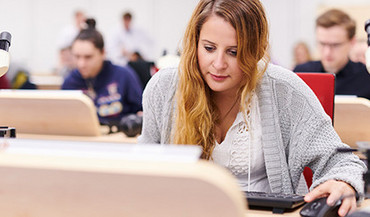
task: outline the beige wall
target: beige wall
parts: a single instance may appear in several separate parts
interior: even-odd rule
[[[357,25],[356,34],[357,39],[367,40],[367,35],[364,29],[364,24],[366,20],[370,19],[370,3],[367,5],[356,5],[352,6],[344,5],[335,6],[331,5],[320,5],[318,8],[317,13],[318,15],[327,10],[333,8],[341,9],[347,13],[355,20]]]

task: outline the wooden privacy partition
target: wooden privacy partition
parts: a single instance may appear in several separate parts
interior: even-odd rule
[[[344,143],[356,148],[357,147],[356,142],[361,141],[370,141],[370,101],[364,98],[350,97],[341,97],[336,96],[335,100],[335,104],[334,127],[337,132]]]
[[[79,156],[72,154],[68,156],[56,153],[51,155],[44,152],[36,153],[32,151],[25,153],[15,149],[11,150],[12,144],[11,144],[0,153],[0,189],[1,194],[0,201],[1,216],[14,217],[18,216],[37,217],[124,217],[196,217],[224,217],[240,217],[245,216],[246,203],[234,177],[224,169],[206,161],[188,162],[168,162],[136,160],[129,160],[116,157],[109,157]],[[43,147],[53,147],[52,143]]]
[[[18,133],[35,134],[58,135],[83,136],[100,136],[100,126],[94,104],[90,98],[85,95],[80,91],[64,90],[0,90],[0,125],[4,126],[15,127]]]

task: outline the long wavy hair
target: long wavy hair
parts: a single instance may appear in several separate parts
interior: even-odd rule
[[[268,49],[268,24],[263,7],[258,0],[200,0],[194,11],[188,24],[183,38],[181,59],[179,69],[179,85],[176,93],[177,107],[175,126],[172,131],[173,144],[193,144],[203,146],[203,151],[202,158],[209,160],[215,145],[215,125],[218,121],[219,117],[219,113],[211,96],[211,90],[203,79],[199,66],[198,61],[197,53],[200,31],[203,25],[211,15],[216,15],[222,17],[233,26],[236,31],[237,39],[237,61],[240,68],[245,74],[238,92],[240,99],[240,108],[244,115],[247,111],[247,107],[251,99],[251,92],[255,90],[265,71],[267,66],[268,59],[266,50]],[[260,60],[264,60],[263,66],[259,67]]]

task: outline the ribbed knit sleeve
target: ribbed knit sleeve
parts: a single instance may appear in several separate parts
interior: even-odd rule
[[[177,83],[177,68],[166,68],[159,71],[149,80],[143,93],[143,114],[144,112],[143,121],[143,126],[141,135],[138,138],[138,143],[155,143],[168,144],[170,141],[171,126],[173,118],[173,100],[176,89]]]
[[[288,170],[284,169],[285,164],[281,162],[283,155],[275,154],[281,158],[273,164],[276,168],[278,163],[281,165],[282,181],[281,186],[284,191],[288,191],[289,185],[288,181],[284,176],[290,177],[291,185],[293,189],[297,188],[299,179],[305,166],[309,166],[314,172],[312,188],[330,179],[341,180],[346,182],[353,186],[359,192],[363,193],[363,186],[362,175],[366,169],[365,165],[357,156],[352,153],[339,153],[335,150],[340,147],[350,147],[340,141],[341,140],[334,129],[330,118],[325,112],[312,90],[295,74],[280,67],[270,66],[266,76],[265,83],[269,84],[275,94],[269,99],[276,102],[278,113],[278,129],[272,129],[276,121],[269,121],[266,126],[270,125],[271,129],[267,131],[278,133],[280,131],[281,138],[275,138],[276,151],[282,149],[286,159]],[[282,141],[282,147],[279,147],[279,141]],[[267,144],[273,146],[271,141],[271,143],[266,140]],[[268,88],[264,88],[264,92],[268,92]],[[271,140],[274,139],[271,134]],[[278,174],[275,176],[280,178]]]

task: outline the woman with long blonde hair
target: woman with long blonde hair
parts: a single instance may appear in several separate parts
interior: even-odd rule
[[[344,195],[354,195],[355,191],[363,192],[362,174],[366,167],[356,156],[350,153],[336,153],[336,147],[349,147],[342,143],[332,126],[330,117],[326,115],[320,103],[307,85],[291,71],[268,63],[266,52],[268,48],[268,24],[262,4],[257,0],[200,0],[192,15],[184,35],[181,59],[179,68],[165,68],[156,73],[149,82],[143,94],[143,125],[142,134],[138,139],[139,143],[183,144],[198,145],[203,148],[202,158],[212,161],[227,168],[238,180],[243,191],[279,192],[284,193],[301,193],[298,184],[304,167],[309,166],[314,170],[313,190],[305,196],[306,201],[311,201],[316,198],[330,195],[328,201],[334,201]],[[345,197],[339,211],[341,215],[356,207],[355,197]]]

